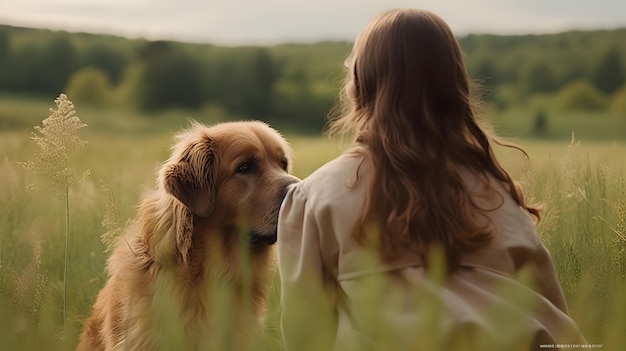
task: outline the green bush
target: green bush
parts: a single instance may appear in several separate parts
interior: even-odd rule
[[[594,111],[605,110],[608,106],[609,101],[606,95],[599,90],[589,82],[584,80],[579,80],[567,85],[556,93],[554,101],[556,108],[563,111]]]
[[[69,96],[76,102],[92,105],[104,105],[111,101],[112,87],[108,75],[103,71],[97,68],[87,67],[78,71],[71,75],[66,91]]]
[[[615,92],[612,96],[610,104],[610,111],[615,114],[626,118],[626,83],[622,88]]]

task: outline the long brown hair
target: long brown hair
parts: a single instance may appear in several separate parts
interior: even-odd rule
[[[378,239],[385,257],[391,257],[401,248],[409,247],[422,254],[433,244],[443,246],[451,269],[457,267],[462,252],[474,250],[488,245],[493,235],[489,227],[478,221],[476,214],[491,210],[480,208],[471,198],[458,171],[460,166],[480,176],[488,186],[487,174],[501,181],[516,202],[539,220],[539,209],[526,204],[520,187],[497,161],[490,142],[523,150],[516,146],[498,141],[485,125],[480,125],[476,117],[477,103],[470,93],[470,82],[459,44],[449,27],[441,18],[431,12],[409,9],[397,9],[383,13],[371,21],[364,31],[356,38],[351,55],[346,61],[348,72],[339,109],[329,126],[330,134],[354,133],[355,141],[367,155],[375,170],[361,215],[357,221],[353,235],[361,242],[366,238],[366,227],[374,223],[381,234]]]

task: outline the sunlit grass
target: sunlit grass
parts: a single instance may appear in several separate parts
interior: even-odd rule
[[[68,325],[63,332],[63,275],[64,255],[63,202],[24,190],[34,178],[17,165],[17,161],[27,160],[34,150],[27,132],[0,132],[0,332],[1,348],[9,350],[64,350],[73,348],[83,321],[88,315],[97,293],[104,283],[105,246],[99,237],[108,230],[100,225],[106,213],[107,194],[100,190],[99,178],[105,177],[115,198],[120,223],[134,217],[138,198],[144,188],[154,186],[154,171],[167,156],[173,133],[187,124],[180,119],[159,133],[101,133],[90,125],[85,134],[90,143],[73,161],[77,169],[91,169],[92,176],[69,191],[74,210],[70,227],[73,239],[69,244],[69,280],[71,284],[67,297]],[[544,219],[539,228],[541,236],[551,252],[569,303],[570,311],[590,343],[603,344],[605,350],[619,350],[621,345],[626,345],[626,304],[626,240],[623,236],[626,229],[626,147],[623,143],[583,141],[578,148],[563,142],[518,141],[531,155],[531,168],[527,167],[523,157],[516,151],[498,149],[497,153],[516,178],[526,180],[528,192],[533,198],[546,204]],[[295,149],[295,174],[301,179],[342,151],[336,140],[285,135]],[[279,280],[277,276],[271,295],[266,333],[251,349],[282,350],[278,318],[280,309],[278,295]],[[504,334],[515,327],[515,316],[502,310],[494,315]],[[173,347],[180,344],[179,333],[174,329],[163,335],[164,343]],[[425,323],[419,335],[437,335],[436,323]],[[442,350],[436,338],[423,343]],[[469,345],[459,341],[455,348],[461,350]],[[437,316],[436,307],[431,313],[434,322]],[[371,312],[375,315],[375,304]]]

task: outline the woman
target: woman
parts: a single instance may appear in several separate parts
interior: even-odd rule
[[[353,147],[289,190],[279,215],[279,249],[282,313],[281,326],[286,350],[405,349],[537,349],[553,343],[579,343],[585,341],[568,315],[564,296],[548,251],[538,237],[532,217],[539,221],[539,209],[525,202],[521,189],[496,159],[490,144],[496,140],[477,122],[475,105],[470,96],[468,75],[457,39],[444,21],[431,12],[407,9],[390,10],[373,19],[357,38],[346,64],[348,73],[343,93],[344,108],[331,123],[331,133],[354,135]]]

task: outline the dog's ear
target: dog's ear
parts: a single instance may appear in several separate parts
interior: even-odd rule
[[[208,138],[201,142],[193,144],[186,149],[178,161],[171,164],[166,168],[163,177],[165,190],[181,202],[193,213],[202,217],[208,217],[213,210],[215,202],[217,187],[217,169],[214,148],[215,143],[213,139]]]

